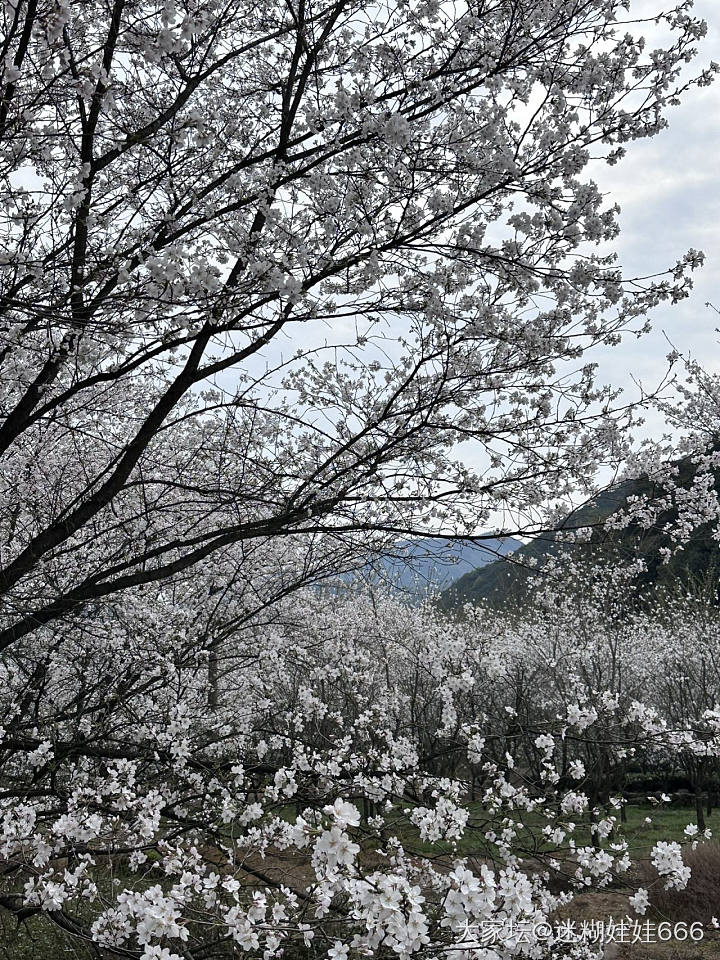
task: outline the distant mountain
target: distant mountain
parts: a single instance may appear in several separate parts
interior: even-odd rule
[[[717,582],[720,574],[720,546],[714,537],[711,523],[700,526],[682,551],[674,554],[669,563],[664,563],[662,550],[674,546],[665,528],[678,517],[675,509],[662,512],[653,527],[647,530],[634,523],[619,531],[606,531],[603,522],[626,504],[629,497],[652,496],[661,493],[647,476],[634,480],[627,480],[600,494],[568,516],[557,533],[536,538],[518,548],[512,555],[469,571],[443,590],[440,600],[442,608],[450,609],[466,602],[481,602],[495,606],[512,605],[522,602],[537,579],[543,576],[543,569],[547,563],[570,553],[574,559],[614,559],[620,562],[641,558],[647,569],[635,577],[634,584],[640,590],[655,589],[674,590],[707,585],[717,603]],[[691,461],[686,458],[676,463],[678,485],[688,489],[695,475]],[[569,544],[563,540],[563,531],[589,526],[593,531],[589,541]],[[720,473],[715,474],[715,487],[720,491]]]
[[[395,548],[366,566],[353,579],[372,583],[406,595],[413,598],[439,593],[448,588],[460,578],[522,547],[521,541],[508,537],[487,539],[445,538],[417,538],[400,541]],[[350,582],[346,575],[342,580]]]

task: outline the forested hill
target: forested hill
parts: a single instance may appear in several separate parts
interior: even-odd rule
[[[653,495],[658,492],[652,482],[644,478],[625,481],[602,493],[567,517],[560,532],[534,539],[507,557],[465,574],[442,593],[440,603],[446,609],[468,602],[482,602],[497,606],[522,602],[531,586],[536,584],[548,562],[567,554],[590,561],[615,558],[619,561],[642,558],[647,570],[635,577],[636,586],[643,589],[709,588],[717,600],[717,591],[711,583],[720,571],[720,548],[709,523],[699,527],[683,550],[674,554],[668,563],[663,562],[662,549],[673,546],[665,528],[678,517],[675,509],[662,512],[652,529],[642,529],[635,523],[622,530],[609,532],[603,528],[603,522],[626,504],[629,497]],[[569,544],[565,541],[562,530],[571,530],[579,527],[590,527],[594,529],[588,542]],[[694,471],[688,459],[678,461],[678,484],[687,490],[693,480]],[[720,489],[720,474],[715,474],[715,488]]]
[[[462,576],[469,573],[474,573],[497,558],[517,550],[523,545],[520,541],[508,537],[477,540],[449,538],[421,538],[409,539],[398,542],[395,550],[386,553],[360,571],[360,577],[364,582],[379,586],[414,600],[446,590]],[[357,575],[347,574],[340,578],[346,583],[357,583]]]

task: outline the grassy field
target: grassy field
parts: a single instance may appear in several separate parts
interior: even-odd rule
[[[19,924],[7,912],[0,910],[0,960],[67,960],[98,960],[98,955],[92,953],[81,943],[76,941],[72,942],[50,924],[45,917],[33,917]]]
[[[686,826],[695,823],[695,812],[693,807],[658,806],[648,804],[626,806],[626,822],[621,824],[618,810],[610,809],[607,815],[616,817],[617,825],[613,839],[626,838],[635,857],[647,858],[654,845],[661,840],[688,840],[684,833]],[[486,856],[493,852],[484,835],[489,828],[498,832],[502,824],[488,819],[480,804],[470,804],[471,816],[468,829],[460,840],[454,843],[426,842],[420,839],[418,831],[404,823],[397,832],[409,848],[423,855],[462,856]],[[539,816],[519,811],[514,818],[523,825],[518,832],[514,847],[519,853],[531,851],[546,852],[553,848],[542,835],[542,829],[547,821]],[[591,834],[588,824],[580,824],[578,819],[578,824],[571,836],[577,846],[591,845]],[[720,810],[706,820],[712,830],[717,820],[717,832],[720,839]]]

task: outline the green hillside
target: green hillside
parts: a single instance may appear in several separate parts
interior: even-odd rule
[[[662,549],[672,547],[672,540],[664,530],[678,518],[674,509],[661,512],[654,527],[647,529],[634,524],[620,531],[605,531],[603,522],[627,503],[628,497],[656,496],[662,492],[647,477],[622,482],[603,492],[568,516],[557,532],[533,539],[510,556],[467,573],[442,593],[440,604],[447,609],[468,602],[482,602],[497,606],[520,604],[539,579],[550,575],[548,565],[551,560],[560,561],[569,554],[576,560],[594,561],[611,559],[620,562],[641,558],[647,569],[635,578],[635,586],[642,592],[649,590],[710,589],[717,601],[717,592],[713,582],[720,571],[720,545],[714,537],[712,523],[699,527],[683,550],[674,554],[668,563],[663,562]],[[676,463],[678,485],[687,489],[696,475],[688,458]],[[567,532],[581,527],[593,528],[588,542],[567,543]],[[716,473],[714,478],[716,490],[720,482],[720,474]]]

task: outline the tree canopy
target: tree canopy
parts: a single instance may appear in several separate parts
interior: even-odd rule
[[[607,245],[617,236],[617,208],[604,200],[586,169],[594,154],[616,163],[630,142],[663,129],[665,109],[692,85],[710,82],[712,67],[689,80],[680,75],[705,29],[684,4],[661,15],[673,38],[666,50],[648,51],[622,20],[626,4],[609,0],[480,2],[469,8],[424,2],[306,2],[70,3],[29,0],[4,7],[0,171],[6,200],[0,218],[2,541],[0,585],[5,601],[0,649],[40,626],[123,589],[172,577],[231,545],[271,537],[375,530],[477,532],[513,505],[509,525],[622,454],[621,416],[584,355],[594,344],[614,342],[658,301],[687,292],[687,270],[702,259],[694,250],[667,274],[643,281],[625,277]],[[462,440],[474,442],[476,470],[463,465],[456,451]]]

